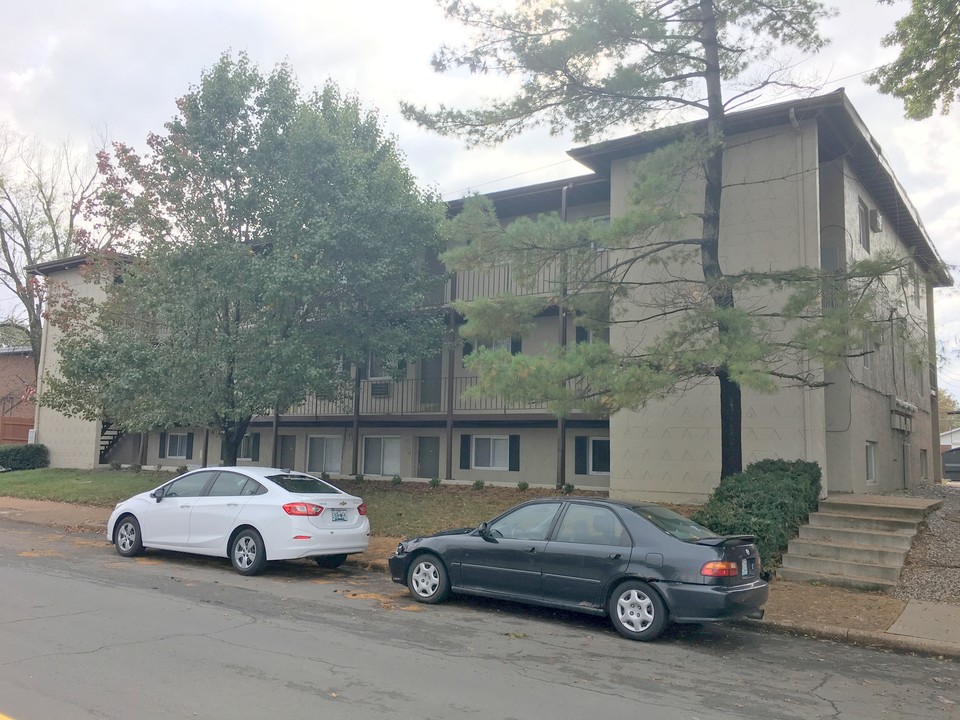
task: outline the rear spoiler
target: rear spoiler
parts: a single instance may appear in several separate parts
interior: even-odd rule
[[[755,544],[755,536],[751,535],[737,535],[733,536],[729,536],[706,538],[696,541],[696,544],[718,547],[723,547],[728,545],[741,544]]]

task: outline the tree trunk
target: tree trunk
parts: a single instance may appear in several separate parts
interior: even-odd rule
[[[710,148],[703,165],[705,179],[701,259],[706,286],[716,307],[722,309],[734,307],[733,292],[727,283],[719,262],[720,213],[722,196],[723,164],[723,140],[725,113],[722,97],[719,52],[714,0],[700,0],[701,17],[703,21],[701,36],[705,60],[705,76],[708,103],[707,140]],[[742,468],[742,424],[741,393],[739,385],[729,377],[726,366],[717,369],[720,389],[721,459],[721,478],[740,472]],[[729,327],[721,319],[716,325],[721,342]]]
[[[240,447],[248,427],[251,417],[246,418],[229,424],[222,428],[221,453],[221,464],[225,466],[236,466]]]

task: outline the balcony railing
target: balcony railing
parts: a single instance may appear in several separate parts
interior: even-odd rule
[[[360,414],[365,415],[389,415],[442,414],[448,410],[448,381],[443,378],[393,380],[385,379],[372,379],[361,381],[360,390]],[[468,388],[476,385],[477,377],[459,377],[454,379],[453,388],[454,399],[453,408],[454,412],[504,413],[509,412],[546,412],[546,403],[520,403],[506,402],[501,398],[466,398],[462,395]],[[348,416],[353,414],[353,399],[349,397],[333,401],[312,397],[289,409],[284,415],[303,417]]]
[[[457,299],[467,301],[483,298],[495,297],[507,294],[518,295],[548,295],[558,293],[562,283],[561,267],[559,261],[549,264],[541,270],[532,284],[522,286],[516,282],[509,266],[504,265],[482,271],[457,271]],[[599,251],[588,263],[591,267],[578,268],[575,273],[581,277],[601,273],[609,269],[609,252]],[[447,294],[449,300],[449,284]]]

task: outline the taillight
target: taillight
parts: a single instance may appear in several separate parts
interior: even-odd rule
[[[704,564],[701,569],[700,574],[707,577],[732,577],[739,575],[739,570],[737,562],[731,561],[712,561]]]
[[[325,509],[321,506],[309,503],[295,502],[283,505],[283,509],[288,515],[295,516],[310,516],[314,517],[319,516]]]
[[[361,503],[357,508],[358,512],[360,516],[365,516],[367,513],[367,507],[365,503]]]

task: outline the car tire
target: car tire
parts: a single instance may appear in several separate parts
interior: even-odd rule
[[[660,596],[649,584],[639,581],[627,581],[618,586],[610,598],[608,612],[613,625],[619,634],[631,640],[646,641],[654,640],[661,635],[668,623],[668,612],[665,604]]]
[[[133,557],[142,554],[144,549],[139,523],[135,516],[131,515],[125,515],[119,520],[116,528],[114,534],[115,543],[118,554],[124,557]]]
[[[262,538],[258,532],[250,527],[238,533],[231,542],[230,557],[233,566],[240,575],[250,576],[259,574],[264,568],[266,561],[266,553]]]
[[[329,569],[335,569],[340,567],[347,559],[347,554],[335,554],[337,555],[316,556],[314,559],[316,563],[320,568]]]
[[[423,603],[432,604],[440,603],[448,598],[450,593],[450,584],[448,574],[441,560],[433,554],[424,554],[417,557],[411,565],[407,578],[407,586],[415,600]]]

